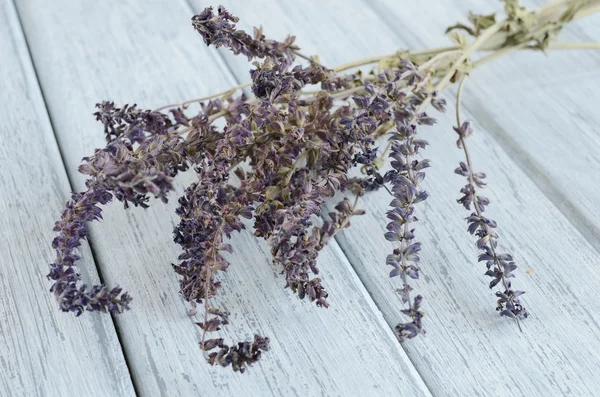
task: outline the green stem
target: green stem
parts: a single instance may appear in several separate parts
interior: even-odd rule
[[[233,95],[237,91],[244,88],[251,86],[252,84],[250,81],[245,83],[241,84],[230,89],[225,91],[219,92],[219,93],[203,97],[184,101],[177,103],[164,105],[158,108],[154,109],[154,112],[156,112],[170,108],[179,107],[183,107],[192,103],[201,102],[219,97]]]
[[[570,43],[564,42],[566,43],[551,43],[549,48],[555,50],[572,50],[574,49],[579,50],[583,50],[587,49],[591,50],[600,49],[600,42],[594,42],[574,43]]]
[[[467,49],[463,51],[462,55],[455,61],[453,65],[443,78],[436,84],[434,91],[441,91],[445,87],[461,64],[470,57],[471,53],[473,52],[483,45],[487,39],[488,39],[503,28],[507,23],[507,21],[500,21],[491,26],[487,29],[480,35],[476,39]]]
[[[474,68],[508,54],[514,51],[527,47],[532,41],[537,39],[538,37],[542,36],[551,31],[563,27],[565,23],[561,22],[556,23],[551,21],[542,26],[531,33],[529,38],[526,39],[522,42],[514,46],[510,47],[506,47],[499,50],[473,63],[473,68]],[[599,44],[597,43],[587,43],[590,44]],[[567,47],[563,47],[562,49],[569,48]]]
[[[509,47],[504,48],[493,53],[485,57],[484,57],[473,63],[472,67],[475,68],[508,54],[519,49],[526,47],[530,42],[524,42],[515,46]]]
[[[450,55],[456,54],[460,53],[460,50],[456,50],[448,51],[437,54],[421,65],[420,64],[419,69],[425,71],[430,68],[431,68],[438,62],[442,59]]]
[[[395,56],[393,55],[386,55],[384,56],[378,56],[367,58],[361,59],[351,62],[343,64],[338,66],[333,69],[335,72],[339,72],[347,70],[353,68],[368,65],[374,63],[380,62],[381,60],[387,58]]]
[[[577,12],[573,19],[574,20],[575,20],[588,16],[597,12],[600,11],[600,1],[596,0],[594,0],[584,8]]]
[[[299,57],[319,66],[325,69],[328,69],[321,64],[310,57],[303,54],[297,51],[294,51],[294,54]]]

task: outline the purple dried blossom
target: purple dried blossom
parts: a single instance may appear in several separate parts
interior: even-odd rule
[[[232,246],[224,242],[224,237],[230,237],[233,231],[239,232],[245,228],[241,218],[251,218],[254,209],[252,195],[245,191],[234,188],[227,183],[231,167],[236,158],[236,146],[232,142],[243,143],[250,135],[247,130],[230,128],[226,130],[222,139],[218,141],[214,155],[206,153],[196,168],[199,181],[188,188],[185,195],[179,199],[179,206],[176,212],[182,219],[174,231],[174,241],[181,245],[184,251],[179,257],[181,262],[173,267],[180,276],[180,291],[182,296],[194,306],[198,303],[205,303],[204,322],[196,323],[205,331],[200,346],[202,350],[207,351],[219,347],[219,352],[210,354],[207,358],[208,362],[226,367],[231,364],[234,370],[243,372],[246,366],[258,360],[261,350],[268,350],[268,339],[257,335],[254,342],[240,342],[235,348],[224,345],[221,339],[205,340],[206,333],[217,331],[228,322],[228,313],[210,305],[210,299],[215,296],[222,284],[215,279],[216,271],[225,271],[229,265],[223,254],[232,252]]]
[[[105,102],[96,106],[102,110],[95,117],[104,123],[108,142],[107,147],[84,159],[79,171],[91,177],[86,183],[88,190],[82,193],[73,194],[54,230],[59,233],[52,244],[58,256],[50,266],[49,278],[55,281],[51,288],[62,311],[74,311],[79,315],[85,310],[119,313],[128,308],[131,297],[117,286],[110,291],[103,285],[95,285],[89,289],[84,285],[79,286],[81,278],[75,267],[75,262],[80,258],[75,252],[81,240],[87,238],[86,222],[102,219],[100,205],[108,204],[114,196],[127,207],[129,203],[146,208],[149,194],[166,202],[168,192],[173,188],[172,179],[178,172],[187,168],[188,146],[178,134],[168,118],[150,111],[140,111],[134,106],[125,106],[121,109],[115,108],[113,104]]]
[[[129,144],[140,143],[148,136],[162,133],[171,126],[171,121],[168,117],[161,113],[138,109],[136,105],[125,105],[121,108],[115,107],[113,102],[105,101],[95,105],[99,110],[94,113],[96,120],[104,124],[104,130],[107,142],[113,141],[124,136]]]
[[[81,276],[76,270],[75,263],[81,258],[76,253],[76,249],[81,245],[80,240],[87,238],[88,234],[85,224],[88,222],[101,219],[101,210],[99,205],[104,205],[112,200],[112,195],[104,190],[92,187],[84,193],[73,194],[71,199],[67,204],[59,221],[57,221],[53,230],[60,233],[51,243],[57,255],[54,263],[50,264],[50,272],[47,277],[55,281],[50,290],[54,294],[61,310],[75,312],[78,316],[86,310],[91,311],[102,311],[116,314],[128,309],[131,298],[127,292],[123,292],[118,286],[110,290],[105,285],[95,285],[89,288],[84,284],[80,286]]]
[[[414,215],[414,205],[425,200],[428,196],[426,192],[419,187],[425,176],[423,170],[429,166],[429,160],[414,160],[420,149],[426,147],[427,141],[416,139],[416,126],[412,124],[406,124],[406,119],[397,120],[397,131],[392,133],[390,139],[392,143],[390,157],[393,170],[385,174],[385,180],[390,182],[393,196],[387,216],[390,221],[387,226],[386,240],[393,242],[397,241],[401,244],[386,258],[386,264],[392,266],[390,277],[400,276],[403,283],[402,288],[398,290],[402,298],[403,303],[408,303],[409,308],[401,312],[410,317],[412,321],[407,323],[402,323],[396,326],[396,333],[400,340],[411,338],[424,331],[422,325],[423,314],[419,309],[423,298],[419,295],[411,301],[410,293],[413,289],[409,284],[409,279],[419,279],[419,268],[421,243],[413,242],[415,237],[413,224],[419,220]]]
[[[434,120],[419,110],[425,98],[430,94],[418,85],[422,80],[416,67],[411,62],[403,62],[401,68],[394,75],[388,71],[379,74],[375,83],[365,83],[365,94],[355,95],[353,99],[359,111],[354,111],[353,116],[340,120],[349,129],[363,131],[368,139],[361,139],[362,152],[354,157],[355,162],[366,164],[367,174],[372,177],[363,183],[363,187],[373,189],[380,185],[391,184],[391,190],[386,187],[393,198],[387,216],[389,220],[385,237],[388,241],[399,242],[399,246],[387,257],[386,264],[392,266],[390,277],[400,276],[404,285],[398,290],[404,304],[408,303],[408,308],[400,311],[410,318],[411,322],[399,324],[396,328],[396,334],[401,341],[423,332],[422,321],[423,314],[420,310],[422,298],[420,294],[411,301],[410,294],[412,288],[409,284],[409,279],[418,279],[421,244],[413,241],[415,237],[412,225],[419,220],[414,215],[414,205],[426,199],[428,194],[419,187],[425,176],[424,169],[429,167],[429,161],[414,159],[421,149],[426,148],[427,142],[416,137],[416,124],[432,125]],[[393,122],[397,129],[390,132],[390,154],[392,170],[381,176],[373,166],[373,136],[376,130],[388,122]],[[411,95],[399,88],[401,82],[406,84],[411,90]]]
[[[254,28],[253,36],[251,36],[244,31],[237,29],[236,23],[240,20],[227,11],[223,6],[219,6],[215,15],[212,7],[205,8],[200,14],[196,15],[192,18],[192,22],[195,29],[199,32],[207,46],[213,45],[217,48],[223,46],[228,48],[235,54],[241,54],[247,56],[249,61],[253,58],[270,58],[276,63],[280,63],[286,65],[291,65],[295,58],[295,53],[299,48],[294,44],[295,36],[288,36],[282,43],[274,40],[267,40],[263,34],[262,28]]]
[[[233,370],[243,373],[247,367],[258,361],[263,351],[269,351],[269,339],[256,334],[252,342],[240,342],[235,346],[230,347],[223,343],[223,339],[214,339],[205,341],[201,346],[202,350],[211,350],[218,347],[220,351],[210,353],[208,357],[208,362],[212,365],[219,365],[223,367],[227,367],[231,365]]]
[[[328,294],[323,287],[319,278],[315,277],[310,280],[310,273],[317,274],[316,259],[318,252],[316,244],[320,241],[318,234],[309,234],[309,229],[312,225],[312,217],[320,215],[321,207],[324,201],[318,187],[313,184],[306,169],[301,169],[290,178],[287,190],[280,190],[276,196],[279,202],[283,203],[284,208],[273,212],[272,222],[276,225],[273,229],[272,236],[270,240],[274,263],[282,266],[286,279],[286,286],[303,298],[308,294],[311,301],[316,301],[317,305],[327,307],[326,299]]]

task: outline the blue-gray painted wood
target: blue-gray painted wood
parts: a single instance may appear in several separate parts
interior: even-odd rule
[[[116,333],[110,316],[92,315],[76,318],[72,313],[62,313],[49,289],[51,284],[46,278],[53,255],[51,242],[55,235],[52,228],[69,196],[70,187],[48,117],[16,13],[11,1],[0,3],[0,77],[3,85],[0,91],[0,205],[0,252],[2,256],[0,267],[0,396],[135,396],[132,384]],[[88,265],[83,274],[85,279],[97,283],[98,275],[88,246],[83,244],[83,256]]]
[[[431,198],[419,208],[417,234],[424,247],[421,281],[414,286],[425,296],[427,336],[399,345],[389,330],[401,319],[397,280],[388,280],[384,259],[392,247],[382,236],[389,197],[381,191],[361,199],[368,214],[357,219],[320,258],[323,278],[331,294],[332,309],[319,310],[290,296],[268,258],[268,249],[249,236],[238,236],[221,301],[233,313],[233,323],[222,335],[238,339],[260,331],[273,339],[273,348],[262,362],[242,377],[205,365],[196,345],[200,336],[177,293],[177,280],[170,267],[179,251],[171,242],[175,202],[125,212],[114,203],[106,212],[104,222],[91,228],[96,260],[110,284],[120,283],[134,295],[133,310],[116,318],[132,374],[140,396],[216,394],[225,395],[405,395],[552,396],[556,395],[595,396],[600,385],[596,354],[600,347],[600,301],[597,297],[599,254],[596,179],[598,173],[596,99],[598,53],[514,54],[474,72],[465,94],[465,117],[473,121],[477,132],[470,143],[476,168],[489,174],[490,215],[498,221],[502,248],[514,254],[520,267],[515,284],[528,292],[524,299],[532,314],[519,334],[514,324],[494,314],[495,296],[486,286],[485,268],[476,262],[477,252],[463,218],[468,214],[454,201],[464,181],[452,172],[462,158],[454,143],[451,115],[438,115],[438,125],[420,130],[432,145],[424,154],[433,161],[426,182]],[[209,5],[205,0],[170,2],[86,2],[16,0],[68,172],[76,187],[83,187],[83,177],[75,172],[81,157],[104,144],[101,129],[92,119],[93,104],[102,99],[137,103],[148,108],[220,91],[248,78],[248,61],[206,48],[188,22],[193,11]],[[488,12],[499,4],[461,0],[434,3],[384,0],[345,0],[288,2],[227,0],[223,3],[240,18],[244,28],[262,24],[268,37],[281,38],[292,32],[305,54],[320,54],[322,62],[331,66],[364,57],[390,53],[398,48],[419,49],[450,44],[442,34],[445,27],[464,18],[468,10]],[[597,26],[592,19],[577,22],[562,38],[571,41],[597,41]],[[29,211],[27,220],[8,216],[8,230],[17,230],[18,242],[30,230],[42,230]],[[115,390],[132,391],[123,363],[117,372],[107,374]],[[27,263],[46,255],[50,261],[49,233],[43,232]],[[109,319],[94,316],[113,332],[102,354],[122,357]],[[59,159],[45,166],[45,172],[64,175]],[[35,385],[35,378],[9,378],[8,385]],[[49,384],[45,395],[64,395],[62,385]],[[14,189],[17,183],[2,179],[0,189]],[[27,50],[21,42],[14,49],[27,61]],[[64,200],[66,190],[53,184],[53,193]],[[177,193],[194,178],[184,174]],[[13,331],[6,340],[20,346],[20,339]],[[12,277],[22,280],[24,273],[12,266]],[[61,320],[50,303],[45,314]],[[24,330],[35,340],[42,340],[38,331]],[[99,388],[90,381],[85,391],[98,393]],[[47,212],[50,225],[61,209]],[[29,175],[23,166],[8,175]],[[38,84],[25,66],[25,80]],[[24,366],[20,353],[7,356]],[[11,259],[20,245],[8,244]],[[45,280],[25,283],[36,290]],[[35,99],[35,108],[44,113],[42,100]],[[452,110],[454,92],[446,93]],[[83,263],[94,268],[89,253]],[[50,131],[49,146],[56,147]],[[8,389],[16,396],[21,389]]]

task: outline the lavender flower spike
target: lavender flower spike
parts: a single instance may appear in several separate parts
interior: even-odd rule
[[[420,259],[421,243],[414,242],[415,234],[411,224],[419,220],[414,214],[414,205],[427,199],[428,194],[419,187],[425,176],[423,170],[429,166],[429,161],[412,159],[420,149],[427,145],[427,141],[415,139],[416,131],[416,126],[403,123],[398,123],[396,132],[391,135],[392,146],[391,153],[393,171],[386,173],[385,180],[391,182],[393,198],[390,204],[391,209],[386,213],[389,220],[385,236],[388,241],[399,241],[400,245],[386,258],[386,264],[392,266],[390,277],[400,276],[403,284],[402,289],[398,290],[404,304],[408,303],[408,308],[400,311],[411,318],[412,322],[397,324],[396,333],[400,340],[412,338],[423,332],[422,321],[423,313],[420,308],[423,299],[421,295],[416,296],[412,302],[410,296],[412,288],[409,284],[409,279],[418,279],[420,270],[418,266]]]
[[[409,279],[418,279],[421,243],[413,241],[415,237],[412,223],[419,221],[414,215],[414,205],[426,199],[429,195],[419,187],[425,176],[424,169],[429,167],[429,160],[416,160],[416,155],[429,143],[416,137],[416,124],[433,124],[434,120],[420,110],[424,100],[431,94],[425,90],[417,68],[407,60],[395,74],[385,71],[379,75],[377,85],[366,83],[364,88],[367,94],[352,97],[355,103],[364,113],[353,122],[362,124],[361,128],[366,130],[384,128],[389,122],[397,128],[390,133],[390,156],[392,169],[382,176],[378,173],[373,164],[373,158],[377,151],[370,148],[371,141],[365,139],[362,143],[362,152],[356,158],[357,162],[365,164],[367,174],[371,175],[372,181],[367,181],[365,188],[374,184],[383,185],[390,184],[392,189],[387,191],[393,196],[387,216],[389,220],[385,237],[388,241],[400,243],[386,259],[386,264],[392,266],[390,277],[400,276],[403,284],[399,291],[403,304],[408,304],[408,308],[400,311],[410,318],[411,322],[399,324],[396,328],[396,334],[401,341],[423,333],[422,321],[423,313],[420,309],[423,297],[419,295],[412,300],[410,296],[412,288],[409,284]],[[402,85],[406,86],[406,91],[398,88]]]
[[[80,258],[74,251],[81,245],[80,241],[86,238],[88,234],[85,226],[86,222],[101,219],[101,209],[97,206],[108,203],[112,198],[111,194],[101,189],[91,188],[84,193],[73,194],[64,211],[60,220],[55,223],[54,231],[61,233],[53,241],[52,245],[57,255],[55,262],[50,265],[50,272],[47,277],[55,281],[50,290],[55,296],[62,311],[73,311],[79,316],[84,310],[109,312],[113,314],[119,313],[129,308],[128,304],[132,299],[127,292],[121,293],[121,288],[116,287],[109,291],[105,285],[95,285],[88,289],[86,285],[78,285],[82,277],[75,269],[75,262]]]
[[[485,207],[491,202],[487,198],[477,194],[475,186],[484,187],[485,174],[473,172],[468,164],[461,162],[454,172],[466,177],[469,181],[461,190],[463,196],[456,201],[469,210],[474,210],[467,219],[469,233],[478,237],[476,245],[483,252],[478,256],[478,261],[486,263],[487,270],[485,275],[492,278],[489,284],[490,289],[500,284],[505,290],[495,292],[498,298],[497,309],[501,315],[516,319],[527,318],[529,314],[520,302],[519,297],[525,292],[512,289],[512,283],[510,279],[515,277],[513,272],[517,267],[511,254],[498,252],[498,235],[496,231],[497,225],[495,221],[484,216]],[[464,129],[471,129],[466,121],[461,128],[454,128],[461,134]],[[464,137],[460,137],[461,146],[465,147]]]
[[[477,193],[476,187],[483,188],[486,184],[484,180],[486,176],[483,172],[474,172],[466,140],[472,133],[472,128],[468,122],[461,122],[460,111],[461,98],[467,75],[461,81],[458,89],[456,115],[457,126],[453,129],[458,135],[457,146],[464,151],[466,162],[461,162],[455,170],[456,174],[466,177],[468,183],[461,189],[462,197],[457,200],[465,209],[473,211],[467,219],[469,233],[478,236],[477,247],[484,252],[479,255],[478,261],[485,262],[487,270],[485,275],[492,278],[489,284],[490,290],[500,283],[504,290],[495,292],[498,298],[496,310],[503,316],[515,319],[520,329],[519,319],[527,318],[529,314],[518,299],[525,292],[512,289],[512,283],[510,279],[515,277],[513,272],[517,267],[511,254],[498,252],[498,235],[496,231],[497,225],[495,221],[484,216],[486,206],[490,203],[489,199]]]
[[[266,39],[262,32],[262,28],[254,28],[254,34],[252,37],[244,31],[237,29],[236,23],[240,20],[227,11],[223,6],[219,6],[215,16],[212,7],[205,8],[200,14],[196,15],[192,18],[192,22],[195,29],[199,32],[207,46],[212,45],[218,47],[223,46],[228,48],[235,54],[241,54],[247,56],[249,60],[256,58],[270,58],[276,63],[280,63],[286,66],[291,65],[295,58],[295,53],[299,48],[294,44],[295,36],[289,36],[282,42]]]

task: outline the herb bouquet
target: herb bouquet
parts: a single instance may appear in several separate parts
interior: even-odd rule
[[[512,283],[516,266],[512,256],[499,247],[495,222],[485,214],[490,200],[479,194],[485,183],[485,174],[474,168],[466,142],[473,129],[461,119],[460,106],[464,85],[473,69],[516,50],[546,50],[554,48],[598,48],[597,43],[556,44],[552,41],[566,24],[600,10],[600,0],[557,0],[533,10],[524,9],[516,0],[503,0],[505,17],[469,14],[469,25],[457,24],[447,29],[454,46],[422,51],[403,51],[330,68],[321,64],[318,58],[303,55],[291,36],[280,42],[265,38],[261,28],[250,34],[236,28],[237,18],[222,7],[206,9],[191,21],[207,46],[224,47],[251,60],[250,82],[212,96],[169,105],[151,111],[105,101],[97,105],[96,119],[104,125],[107,145],[82,161],[79,171],[89,176],[86,191],[73,194],[54,229],[58,234],[52,244],[57,254],[48,276],[53,282],[51,289],[63,311],[100,311],[116,314],[128,309],[132,298],[119,287],[110,289],[103,285],[85,286],[76,267],[78,245],[87,237],[86,222],[101,219],[101,207],[116,198],[125,205],[147,207],[150,195],[166,202],[178,172],[193,168],[198,179],[184,191],[176,211],[181,219],[173,234],[182,251],[173,268],[180,278],[180,293],[196,312],[199,303],[205,317],[197,325],[204,330],[200,345],[209,363],[243,371],[268,349],[268,338],[256,334],[254,340],[227,345],[222,339],[205,337],[228,323],[228,313],[212,304],[222,285],[218,275],[230,266],[225,255],[234,249],[226,240],[252,223],[256,237],[265,239],[270,246],[274,263],[280,267],[290,291],[320,307],[328,307],[326,287],[318,275],[317,258],[321,249],[343,229],[350,226],[352,217],[366,213],[360,207],[360,197],[372,190],[383,189],[390,195],[387,230],[381,233],[397,246],[386,258],[390,277],[397,277],[405,320],[394,328],[400,341],[423,334],[422,295],[414,295],[409,281],[419,278],[420,243],[415,240],[416,206],[429,197],[422,185],[430,163],[420,155],[428,143],[417,135],[418,127],[436,122],[427,112],[430,107],[443,112],[446,103],[439,94],[452,83],[458,83],[455,132],[458,146],[465,158],[454,171],[467,179],[458,201],[467,211],[468,232],[476,237],[491,288],[497,288],[497,311],[518,324],[529,315]],[[321,224],[314,221],[322,214],[325,201],[340,191],[354,198],[342,200]],[[368,74],[356,68],[377,65]],[[191,112],[189,105],[199,103],[200,111]],[[239,92],[249,86],[253,96]],[[356,178],[355,168],[363,172]]]

